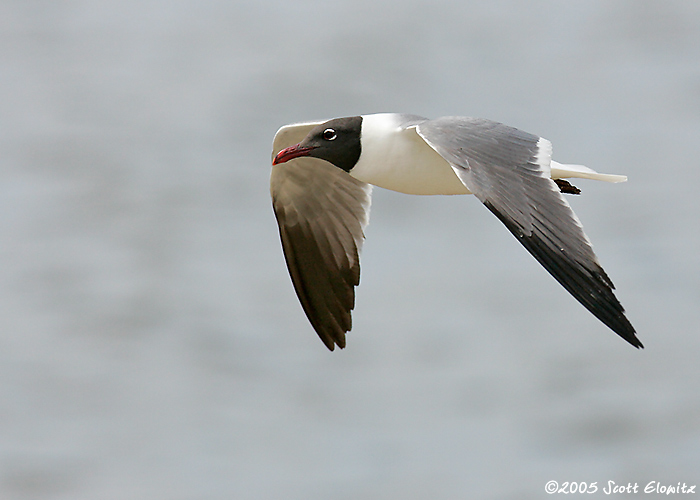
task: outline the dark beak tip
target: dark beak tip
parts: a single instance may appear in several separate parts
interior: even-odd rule
[[[277,165],[286,161],[284,157],[286,153],[289,148],[285,148],[277,153],[272,162],[272,165]]]
[[[303,156],[308,156],[313,148],[311,147],[303,147],[296,143],[296,145],[288,147],[279,151],[273,160],[272,165],[277,165],[288,161],[295,158]]]

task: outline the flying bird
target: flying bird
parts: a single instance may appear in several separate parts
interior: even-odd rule
[[[563,178],[579,178],[613,182],[627,181],[625,176],[598,173],[584,166],[561,164],[552,160],[552,147],[549,140],[491,120],[453,116],[430,119],[410,114],[382,113],[286,125],[279,129],[274,138],[270,184],[273,208],[278,224],[284,255],[296,293],[311,324],[329,350],[346,345],[346,332],[351,330],[356,287],[360,277],[359,253],[364,240],[364,228],[368,225],[372,186],[415,195],[439,195],[474,194],[507,228],[544,268],[575,298],[596,317],[621,337],[637,348],[643,347],[614,292],[613,283],[601,266],[579,220],[562,194],[581,192]]]

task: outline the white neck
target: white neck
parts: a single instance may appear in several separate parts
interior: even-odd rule
[[[470,194],[458,178],[449,164],[418,135],[414,126],[402,127],[400,115],[390,113],[363,115],[361,138],[361,155],[355,167],[350,171],[351,175],[359,180],[384,188],[408,194],[430,195],[435,194]]]

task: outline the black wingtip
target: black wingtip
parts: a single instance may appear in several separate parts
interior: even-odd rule
[[[634,347],[638,349],[644,349],[644,346],[640,340],[636,336],[634,331],[633,330],[629,337],[618,334]]]
[[[585,307],[607,326],[619,336],[637,349],[644,348],[643,344],[636,335],[636,331],[634,327],[625,315],[625,310],[615,296],[613,291],[614,287],[606,274],[602,282],[610,285],[608,290],[604,289],[604,293],[598,293],[595,302],[589,304],[588,302],[580,299],[575,292],[571,291],[568,286],[563,283],[555,276],[556,279]],[[601,268],[601,273],[604,273]],[[595,275],[598,273],[591,273]]]
[[[518,224],[495,208],[490,202],[486,201],[485,205],[510,231],[540,264],[580,303],[602,322],[622,338],[638,349],[644,347],[639,339],[635,336],[636,331],[624,313],[624,309],[613,293],[613,285],[602,268],[596,262],[592,268],[585,267],[546,242],[546,236],[537,233],[535,226],[531,234],[526,234]]]
[[[634,328],[629,325],[631,329],[629,330],[621,330],[614,328],[610,325],[606,323],[607,326],[609,327],[622,338],[637,349],[642,349],[645,347],[642,343],[637,337]],[[624,321],[629,324],[629,321],[623,316]]]

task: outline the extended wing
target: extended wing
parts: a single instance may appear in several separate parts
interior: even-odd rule
[[[624,314],[624,309],[613,293],[613,284],[599,263],[579,220],[551,178],[551,144],[547,140],[489,120],[455,117],[446,117],[420,123],[416,128],[420,136],[451,165],[465,186],[501,220],[511,232],[562,286],[601,321],[634,346],[643,347],[635,334],[635,330]]]

